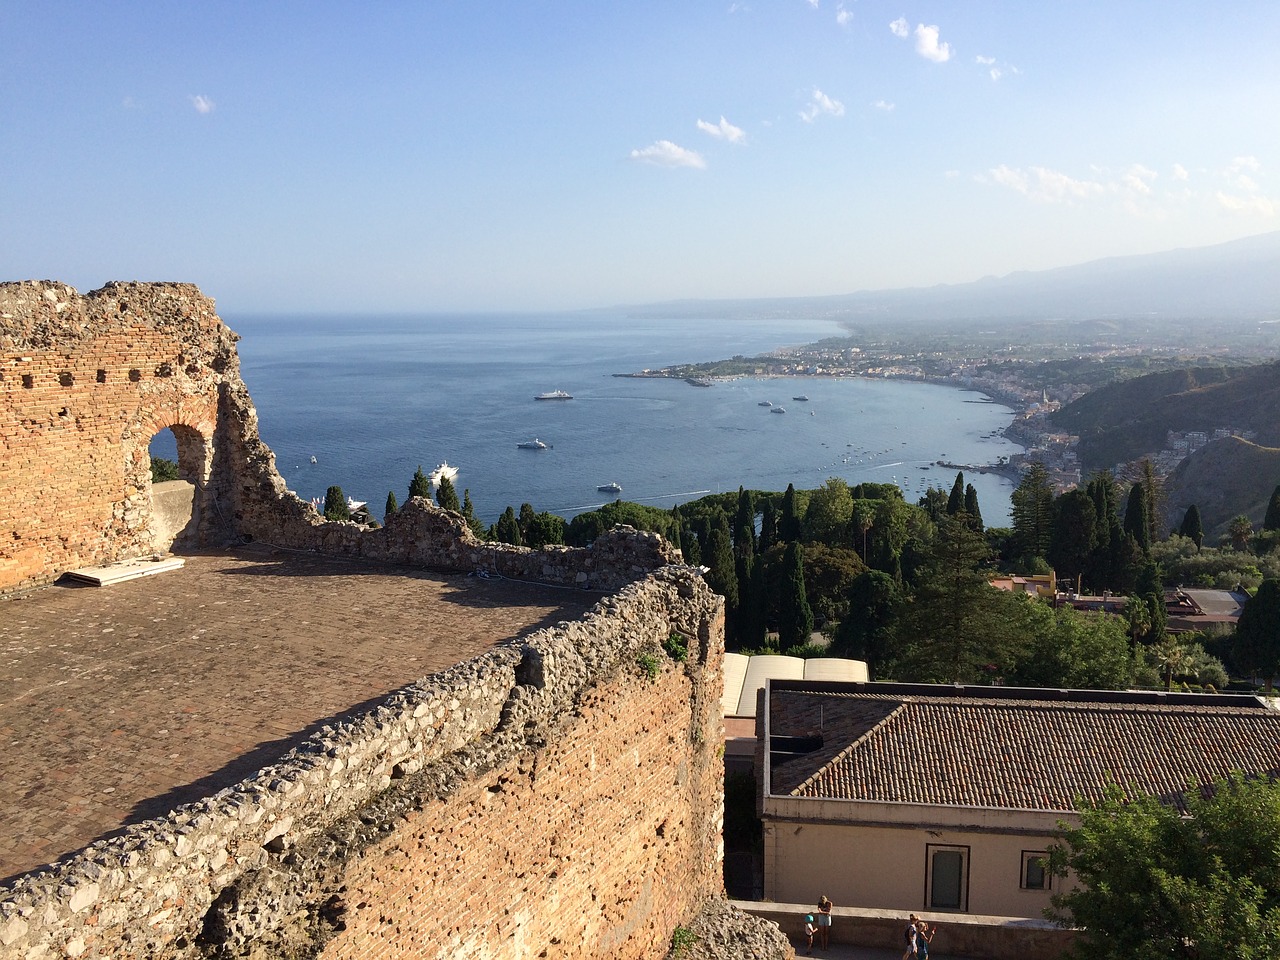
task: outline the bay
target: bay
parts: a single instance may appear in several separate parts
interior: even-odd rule
[[[677,380],[612,376],[679,363],[755,354],[843,333],[832,321],[636,319],[599,312],[588,315],[224,316],[240,335],[241,373],[258,409],[260,428],[290,489],[308,501],[335,484],[380,516],[389,489],[403,503],[413,471],[445,461],[460,468],[455,487],[469,490],[478,516],[487,523],[525,502],[568,518],[614,499],[596,487],[616,481],[624,499],[666,508],[713,491],[818,487],[828,478],[897,483],[912,503],[931,485],[950,490],[956,470],[935,466],[935,461],[986,465],[1019,449],[998,434],[1012,419],[1011,409],[949,386],[904,381],[843,378],[739,378],[702,389]],[[1010,483],[998,475],[969,473],[988,525],[1008,524]],[[534,395],[560,388],[574,395],[571,401],[536,401]],[[536,437],[551,446],[545,450],[519,450],[516,444]],[[173,456],[165,450],[166,431],[152,448],[160,455]]]

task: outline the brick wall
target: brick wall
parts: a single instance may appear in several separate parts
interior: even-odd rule
[[[239,378],[234,334],[217,319],[212,302],[190,284],[111,284],[84,297],[68,286],[50,282],[0,283],[0,590],[41,582],[67,569],[148,553],[154,548],[150,506],[149,442],[156,433],[171,426],[177,436],[184,477],[200,486],[208,477],[220,385]]]
[[[338,958],[461,957],[654,957],[664,953],[672,931],[721,888],[723,603],[691,569],[668,567],[604,600],[582,620],[545,629],[399,691],[369,714],[323,730],[281,761],[214,797],[142,825],[0,891],[0,957],[105,957],[121,960],[303,956]],[[662,643],[674,630],[689,639],[689,656],[680,663],[664,654]]]

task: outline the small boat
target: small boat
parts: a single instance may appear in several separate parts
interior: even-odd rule
[[[785,414],[786,412],[785,408],[781,406],[774,407],[769,411],[772,413]]]
[[[539,394],[535,396],[535,400],[569,400],[574,399],[572,395],[563,390],[558,389],[553,391]]]
[[[517,444],[517,448],[521,449],[540,450],[550,449],[550,445],[536,437],[531,440],[521,442]]]
[[[611,482],[609,483],[600,485],[596,488],[599,492],[614,493],[622,493],[622,486],[616,482]]]
[[[318,463],[317,457],[313,455],[310,458],[310,463],[314,465]]]
[[[763,400],[758,402],[758,406],[765,407],[772,407],[773,405],[771,401],[767,400]]]
[[[794,401],[806,402],[810,400],[807,395],[803,395],[792,396]]]
[[[459,471],[457,467],[449,465],[446,461],[441,461],[428,475],[428,479],[433,490],[438,488],[442,479],[448,479],[451,483],[457,476]]]

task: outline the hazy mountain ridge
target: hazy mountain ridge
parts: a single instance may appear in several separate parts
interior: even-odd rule
[[[802,314],[852,322],[882,320],[977,320],[1044,318],[1087,319],[1146,316],[1165,319],[1280,320],[1280,230],[1206,247],[1177,249],[1153,254],[1115,257],[1041,271],[1023,271],[962,284],[866,291],[830,296],[808,297],[673,301],[625,308],[633,316],[727,317],[771,315],[781,318]]]

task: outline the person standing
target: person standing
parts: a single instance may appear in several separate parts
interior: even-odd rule
[[[815,923],[815,917],[811,914],[807,914],[804,919],[804,931],[807,941],[806,955],[811,955],[813,951],[814,935],[817,929]]]
[[[918,949],[918,925],[919,919],[916,914],[911,914],[907,925],[904,931],[905,950],[902,956],[902,960],[915,960]]]
[[[931,943],[934,935],[936,932],[936,927],[931,926],[925,920],[918,920],[916,925],[917,927],[916,939],[917,949],[917,960],[927,960]]]
[[[832,902],[823,894],[818,901],[818,912],[816,916],[820,948],[824,950],[828,949],[830,933],[832,922]]]

